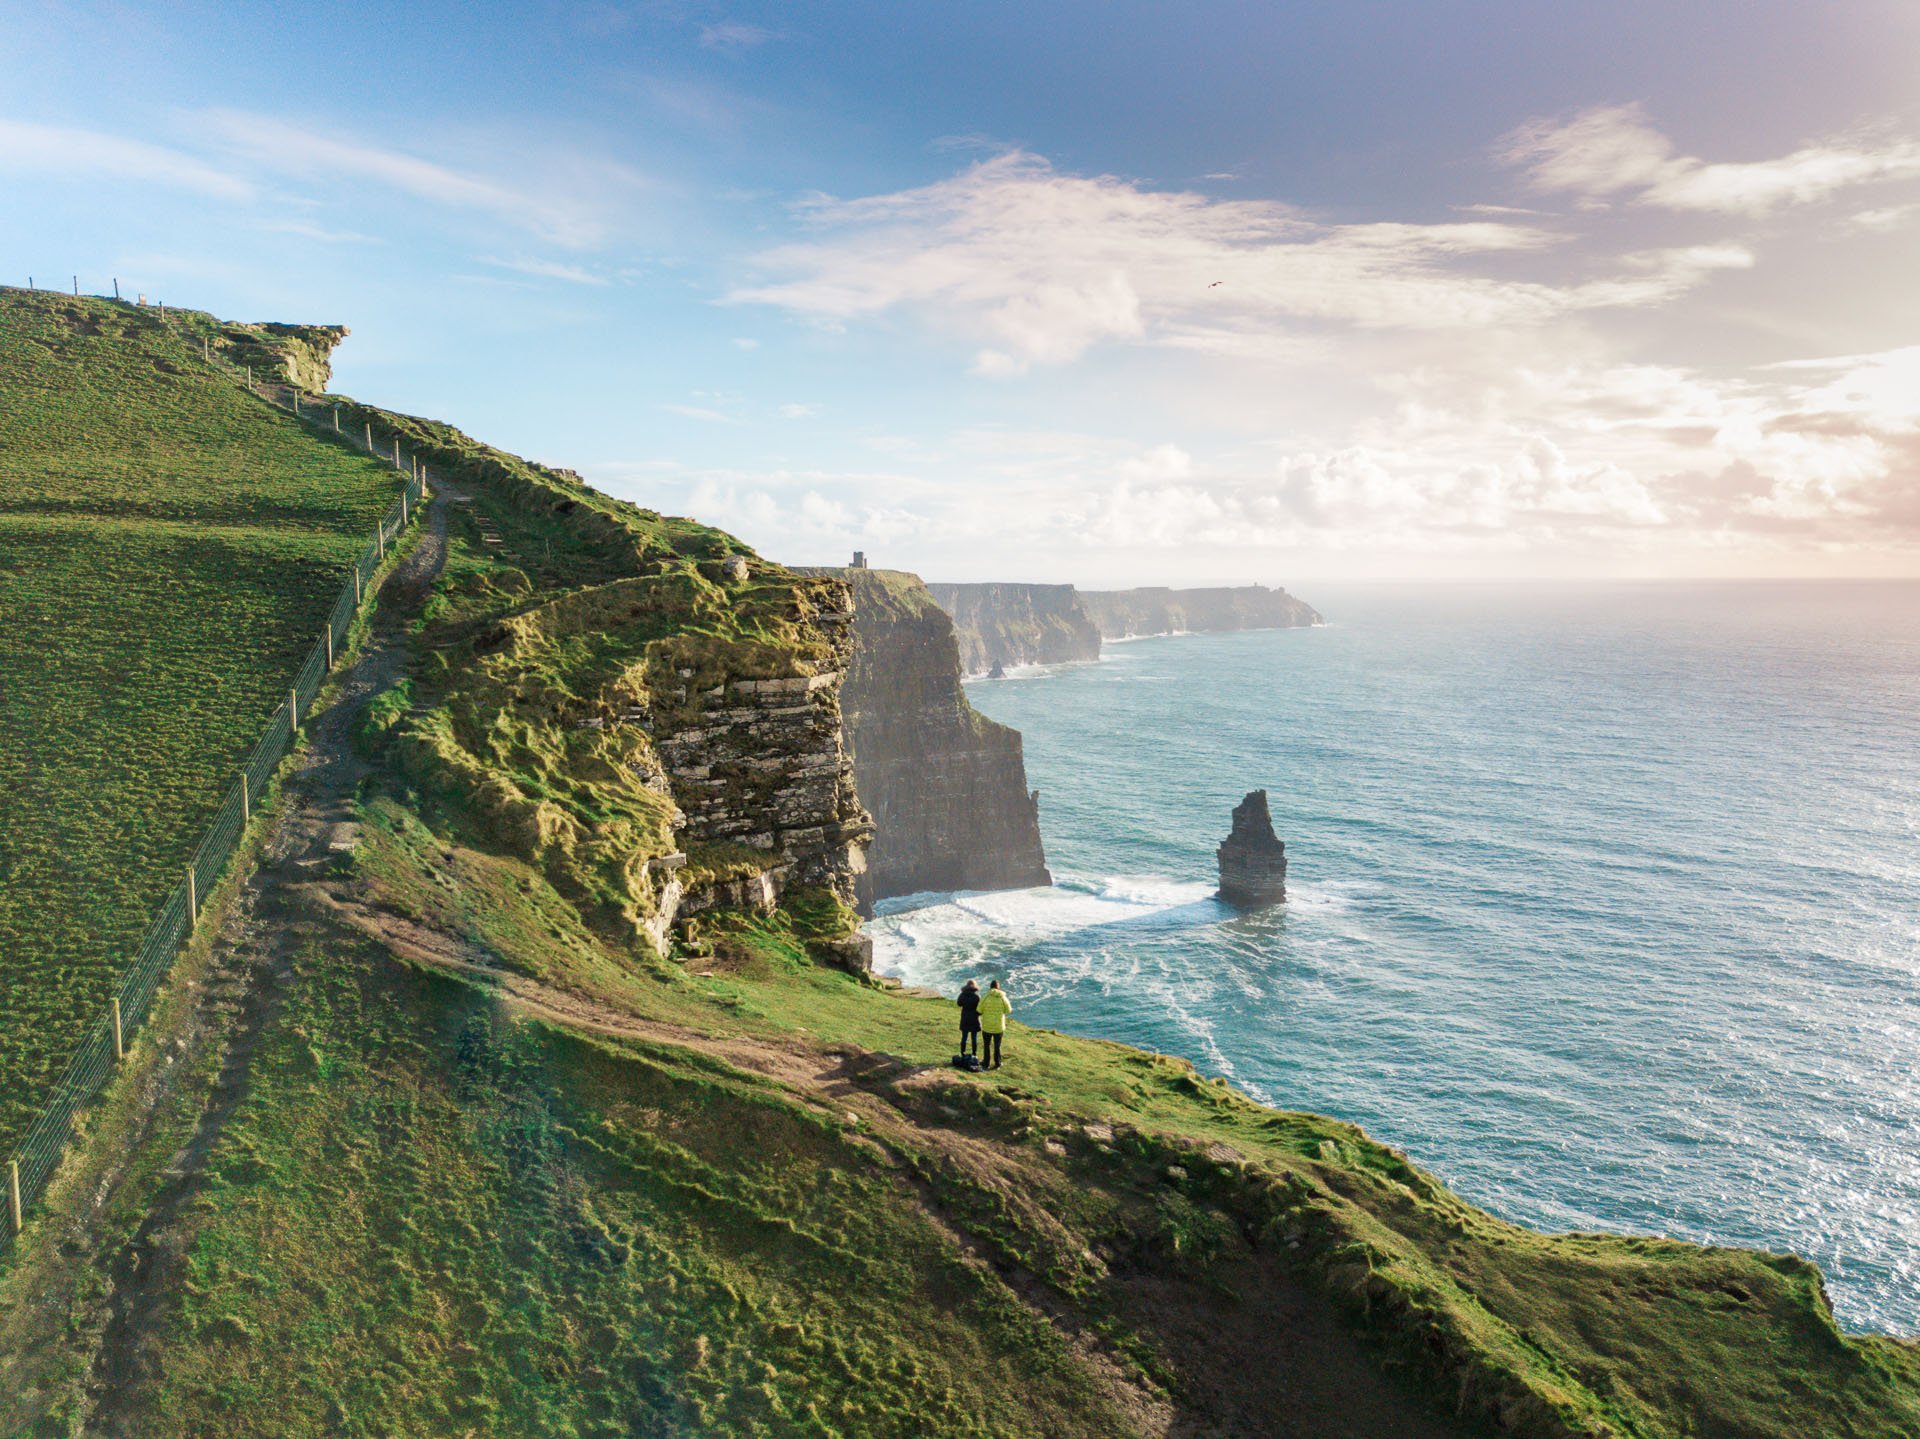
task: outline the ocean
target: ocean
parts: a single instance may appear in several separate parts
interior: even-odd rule
[[[1181,1054],[1266,1102],[1355,1121],[1494,1213],[1547,1230],[1610,1230],[1799,1252],[1822,1265],[1841,1321],[1854,1330],[1920,1333],[1920,584],[1733,584],[1313,589],[1326,628],[1151,638],[1110,645],[1100,663],[1030,670],[968,686],[977,709],[1022,731],[1055,888],[889,900],[871,926],[878,969],[942,990],[969,976],[1002,978],[1023,1021]],[[1264,787],[1291,862],[1286,905],[1241,915],[1214,900],[1215,855],[1235,802]]]

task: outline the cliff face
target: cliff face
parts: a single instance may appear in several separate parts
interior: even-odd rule
[[[984,674],[1000,666],[1078,662],[1098,659],[1102,640],[1162,634],[1312,626],[1323,621],[1314,608],[1283,590],[1259,586],[1182,589],[1148,587],[1116,591],[1077,591],[1073,585],[983,584],[930,584],[927,591],[952,619],[961,665],[967,674]]]
[[[1309,605],[1283,590],[1257,586],[1181,589],[1150,587],[1116,591],[1079,591],[1079,604],[1104,639],[1172,633],[1303,627],[1321,623],[1321,616]]]
[[[859,799],[873,815],[874,832],[858,891],[864,907],[881,898],[927,890],[1020,888],[1050,883],[1037,822],[1037,796],[1027,790],[1021,735],[976,713],[964,695],[954,626],[917,577],[896,571],[840,570],[854,588],[853,659],[841,696],[841,711]]]
[[[966,673],[986,673],[997,665],[1044,664],[1097,660],[1101,633],[1079,604],[1073,585],[993,584],[928,585],[935,602],[952,618],[961,664]]]

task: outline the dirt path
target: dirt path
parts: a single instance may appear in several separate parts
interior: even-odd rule
[[[305,732],[299,766],[285,785],[277,819],[217,938],[187,1032],[175,1040],[176,1049],[190,1064],[194,1048],[217,1055],[217,1066],[188,1138],[165,1166],[165,1182],[133,1237],[112,1263],[107,1317],[89,1370],[87,1404],[80,1433],[132,1438],[140,1393],[157,1377],[148,1336],[159,1309],[182,1285],[186,1230],[180,1222],[203,1186],[203,1162],[246,1094],[249,1061],[284,994],[294,955],[316,932],[316,915],[307,897],[312,881],[357,840],[353,798],[368,769],[351,742],[352,726],[369,702],[408,673],[413,658],[403,627],[425,598],[447,555],[447,503],[467,498],[449,486],[438,487],[422,537],[382,584],[372,634],[356,661],[335,677],[333,697]]]

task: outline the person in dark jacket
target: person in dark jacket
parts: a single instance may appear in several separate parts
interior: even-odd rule
[[[969,979],[962,988],[958,998],[960,1012],[961,1053],[979,1055],[981,1025],[979,1017],[980,995],[976,981]]]

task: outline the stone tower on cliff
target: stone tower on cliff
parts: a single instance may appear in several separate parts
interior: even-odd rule
[[[1266,790],[1249,792],[1233,812],[1231,834],[1217,849],[1221,899],[1240,906],[1257,906],[1279,902],[1285,899],[1286,856],[1284,843],[1277,838],[1271,823]]]

